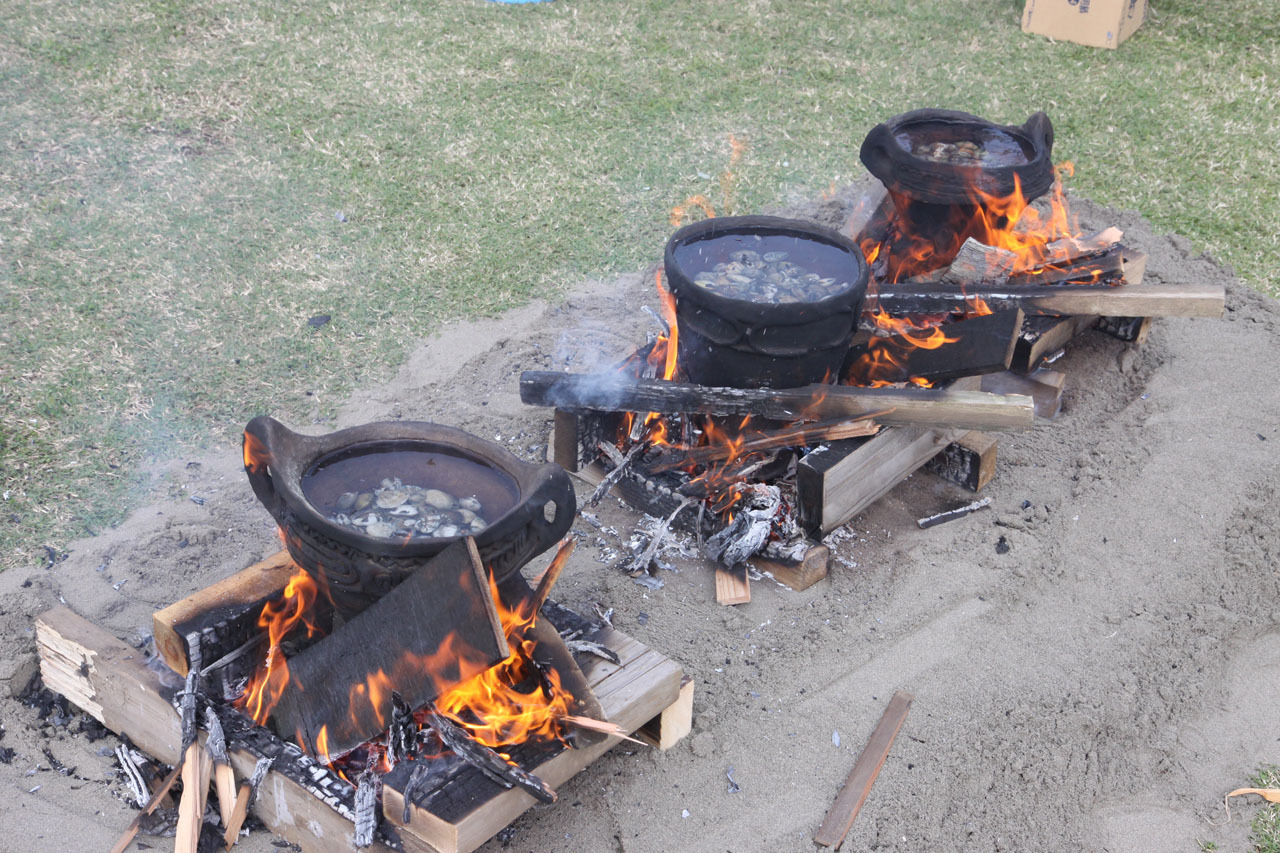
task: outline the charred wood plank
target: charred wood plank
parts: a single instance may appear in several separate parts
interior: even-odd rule
[[[1096,328],[1106,334],[1123,341],[1135,343],[1139,345],[1144,344],[1150,332],[1153,321],[1153,317],[1101,317],[1098,322]]]
[[[638,380],[614,374],[574,374],[528,370],[520,376],[521,400],[527,404],[577,410],[677,413],[690,412],[723,415],[757,415],[776,420],[858,418],[892,408],[877,418],[884,424],[1011,430],[1031,428],[1034,419],[1030,399],[990,395],[977,391],[883,388],[860,388],[832,385],[813,385],[792,389],[745,389],[702,386],[658,380]]]
[[[332,634],[288,659],[288,681],[270,719],[281,734],[296,736],[310,754],[321,755],[321,729],[326,730],[323,745],[334,758],[379,735],[386,727],[392,711],[389,693],[377,700],[378,691],[360,690],[371,674],[382,671],[400,688],[406,702],[414,709],[507,657],[510,653],[489,589],[487,575],[470,536],[447,547],[381,598]],[[437,651],[451,634],[458,639],[456,660],[423,670],[422,660]]]
[[[970,431],[956,439],[928,462],[925,467],[942,478],[975,492],[980,490],[995,476],[998,443],[996,438],[977,431]]]
[[[285,551],[275,555],[189,596],[153,614],[153,633],[157,649],[169,667],[181,675],[187,675],[190,652],[186,638],[193,633],[201,638],[201,658],[207,666],[263,636],[256,623],[263,604],[279,597],[289,578],[299,570]],[[332,615],[326,604],[317,601],[316,621],[326,630]]]
[[[866,382],[873,379],[889,382],[903,382],[915,377],[935,382],[1008,370],[1023,323],[1023,313],[1017,308],[939,325],[933,334],[945,336],[946,342],[936,347],[922,346],[931,336],[929,330],[871,338],[862,346],[851,351],[846,374],[855,381]]]
[[[1040,316],[1027,317],[1018,338],[1010,368],[1017,373],[1028,374],[1047,364],[1054,354],[1065,347],[1074,337],[1094,324],[1098,318],[1094,314],[1062,317]]]
[[[555,802],[557,798],[555,791],[538,777],[498,755],[495,751],[476,740],[463,728],[431,707],[427,713],[427,722],[440,738],[445,746],[465,761],[478,769],[489,778],[506,788],[519,787],[544,804]]]
[[[1225,289],[1222,285],[1109,284],[1061,284],[1034,282],[1021,283],[1012,279],[1003,287],[991,287],[984,284],[962,286],[943,283],[903,284],[882,287],[876,298],[868,297],[868,311],[878,307],[894,315],[939,314],[964,311],[967,304],[979,297],[994,311],[1018,306],[1028,315],[1067,315],[1220,318],[1225,310]]]

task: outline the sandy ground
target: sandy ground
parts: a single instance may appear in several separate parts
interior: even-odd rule
[[[1260,763],[1280,761],[1280,532],[1280,394],[1280,305],[1235,283],[1230,273],[1189,251],[1184,239],[1154,234],[1138,216],[1079,203],[1086,225],[1120,224],[1128,242],[1151,254],[1147,280],[1228,282],[1228,311],[1224,320],[1162,320],[1141,350],[1091,331],[1058,364],[1070,377],[1061,417],[1001,441],[992,510],[922,532],[914,519],[967,501],[969,495],[927,473],[910,478],[836,536],[831,578],[801,593],[758,581],[748,606],[719,607],[707,564],[678,557],[661,590],[646,590],[599,560],[619,543],[578,522],[584,538],[556,593],[568,605],[612,605],[618,627],[682,662],[698,681],[694,735],[666,754],[620,747],[563,787],[558,805],[535,808],[515,823],[510,849],[524,851],[802,851],[895,689],[915,694],[911,713],[844,849],[891,850],[1196,851],[1200,839],[1233,851],[1247,848],[1246,819],[1223,826],[1222,797]],[[134,814],[103,740],[50,724],[14,699],[34,669],[33,616],[60,602],[131,642],[145,643],[152,612],[277,550],[272,522],[250,494],[235,447],[218,447],[203,458],[174,460],[163,473],[205,503],[182,500],[142,508],[112,532],[72,545],[63,563],[0,575],[0,717],[13,758],[0,766],[0,850],[105,851]],[[516,379],[523,368],[595,367],[642,341],[651,282],[634,275],[584,285],[562,305],[534,304],[496,319],[450,326],[415,352],[393,382],[352,399],[335,423],[293,425],[318,431],[384,418],[433,419],[462,426],[532,459],[544,456],[550,413],[519,404]],[[641,518],[610,499],[600,517],[627,537]],[[246,851],[274,851],[272,836],[261,830],[240,844]],[[74,773],[52,771],[45,747]],[[809,212],[837,217],[836,200]],[[742,790],[728,793],[729,767]],[[156,850],[172,841],[141,837]]]

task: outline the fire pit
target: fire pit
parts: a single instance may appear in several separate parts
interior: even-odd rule
[[[256,495],[280,526],[288,549],[298,564],[326,585],[340,614],[348,618],[363,610],[448,545],[467,535],[474,535],[481,556],[502,585],[529,561],[558,541],[571,526],[574,513],[573,489],[565,472],[554,465],[536,466],[523,462],[503,448],[452,427],[420,422],[378,422],[315,437],[294,433],[272,418],[258,417],[245,430],[245,467]]]

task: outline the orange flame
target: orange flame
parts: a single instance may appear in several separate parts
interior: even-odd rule
[[[906,200],[895,199],[895,208],[891,214],[891,236],[884,245],[868,239],[861,247],[870,265],[881,259],[886,265],[884,280],[893,283],[949,266],[966,239],[972,238],[984,244],[1013,253],[1012,274],[1020,274],[1066,258],[1053,258],[1049,246],[1057,241],[1080,236],[1078,221],[1069,211],[1063,181],[1074,174],[1074,167],[1069,161],[1056,166],[1057,177],[1046,199],[1047,211],[1043,213],[1027,200],[1016,177],[1014,191],[1006,197],[995,196],[974,185],[968,191],[973,206],[952,208],[952,221],[930,234],[922,234],[909,223],[897,205],[907,206]]]
[[[268,649],[266,656],[250,680],[247,689],[238,704],[257,724],[263,724],[281,697],[289,681],[288,662],[281,650],[281,643],[297,630],[305,629],[307,638],[315,638],[321,630],[314,620],[315,606],[321,594],[327,594],[308,572],[298,569],[291,577],[285,588],[282,599],[265,602],[256,623],[267,633]]]

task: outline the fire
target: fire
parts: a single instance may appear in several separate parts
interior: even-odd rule
[[[574,699],[553,669],[541,672],[534,666],[532,629],[537,615],[528,601],[512,606],[505,605],[490,574],[489,586],[510,650],[510,656],[490,669],[481,655],[452,633],[439,648],[427,655],[404,654],[388,672],[380,668],[348,691],[348,710],[353,722],[369,711],[384,726],[389,726],[394,686],[425,678],[452,685],[434,700],[435,709],[469,731],[475,739],[494,749],[532,740],[550,741],[561,738],[561,721],[573,712]],[[307,638],[316,639],[315,607],[324,589],[301,569],[290,580],[280,600],[265,603],[258,622],[268,636],[268,653],[236,705],[258,723],[264,725],[289,682],[288,664],[280,646],[297,631],[305,629]],[[317,757],[341,772],[345,769],[329,751],[330,739],[327,725],[319,730],[314,743]],[[372,742],[365,747],[378,767],[388,770],[390,763],[380,742]]]
[[[881,263],[880,278],[890,284],[947,267],[966,240],[971,237],[984,244],[1013,253],[1015,257],[1012,273],[1017,274],[1040,268],[1064,258],[1054,258],[1049,247],[1053,242],[1080,236],[1078,220],[1069,212],[1063,181],[1075,173],[1070,161],[1057,165],[1057,177],[1046,200],[1048,211],[1043,213],[1028,202],[1016,177],[1014,192],[1003,197],[991,195],[975,185],[969,189],[972,206],[951,208],[949,221],[923,228],[908,221],[904,208],[909,206],[908,200],[896,198],[891,235],[884,243],[866,241],[861,247],[870,264]]]
[[[537,615],[528,600],[510,608],[503,605],[491,577],[491,589],[511,652],[504,661],[450,690],[435,700],[437,710],[468,730],[472,737],[493,749],[537,739],[548,741],[561,738],[561,720],[573,712],[573,698],[563,687],[558,673],[552,668],[540,674],[533,665],[534,642],[531,633]]]
[[[257,623],[266,633],[268,640],[268,652],[250,681],[245,693],[237,704],[256,722],[263,725],[282,695],[289,681],[288,663],[280,648],[284,640],[299,630],[305,630],[306,639],[316,639],[322,631],[315,620],[315,606],[322,593],[327,599],[328,593],[306,572],[299,568],[291,577],[279,601],[268,601],[263,607]]]

